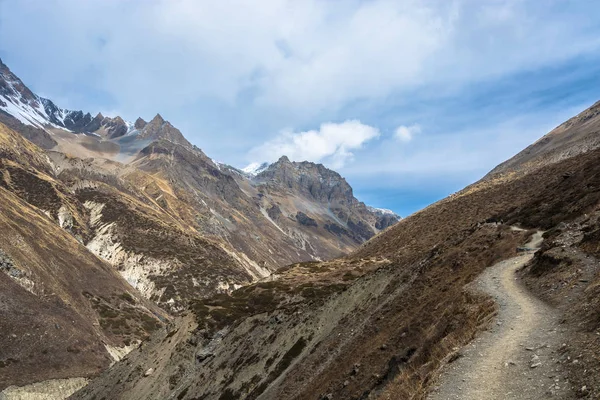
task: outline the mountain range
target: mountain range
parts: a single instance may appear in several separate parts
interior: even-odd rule
[[[0,387],[72,375],[71,368],[78,368],[79,375],[90,375],[107,366],[115,354],[149,335],[151,331],[189,306],[189,301],[224,293],[271,276],[273,272],[290,263],[323,260],[346,254],[401,219],[395,214],[368,207],[356,199],[349,184],[337,173],[312,162],[291,162],[286,156],[253,174],[213,161],[158,114],[148,122],[140,118],[133,122],[61,108],[50,100],[36,95],[0,61],[0,123],[3,146],[0,183],[4,197],[2,214],[6,221],[22,221],[23,215],[38,215],[30,229],[18,222],[13,233],[6,227],[0,250],[8,265],[1,276],[9,287],[2,294],[29,296],[30,308],[39,311],[51,303],[79,317],[70,329],[82,338],[83,348],[70,352],[67,346],[61,347],[65,357],[47,349],[30,350],[38,354],[28,356],[31,368],[49,353],[57,365],[45,371],[27,370],[25,362],[5,360],[22,360],[22,350],[10,345],[2,346],[8,352],[0,355],[6,366],[0,382]],[[64,336],[57,327],[56,335],[37,346],[60,347]],[[3,320],[13,322],[16,304],[3,308]],[[44,265],[45,248],[60,246],[48,259],[52,266]],[[71,282],[74,265],[87,277]],[[37,264],[27,257],[28,251],[41,258]],[[26,325],[35,313],[14,323]],[[22,330],[8,323],[6,331]],[[98,278],[109,286],[95,285]],[[93,347],[93,358],[85,353]],[[18,241],[27,251],[19,250]]]
[[[38,390],[53,398],[98,399],[424,399],[436,390],[441,372],[463,356],[463,349],[482,333],[493,329],[498,308],[492,298],[471,288],[486,269],[528,250],[522,244],[543,231],[543,244],[514,278],[554,309],[560,322],[552,333],[565,338],[565,344],[553,349],[553,374],[548,383],[567,382],[575,398],[600,397],[599,333],[600,265],[600,102],[570,119],[472,185],[404,219],[387,210],[374,209],[357,200],[345,179],[321,164],[291,161],[284,155],[275,163],[253,164],[242,170],[213,161],[159,114],[147,122],[140,118],[134,122],[63,109],[33,93],[0,61],[0,322],[0,398],[19,398]],[[509,360],[496,368],[512,369]]]
[[[533,343],[525,336],[515,345],[517,352],[536,357],[541,348],[548,347],[552,358],[523,368],[528,372],[550,362],[552,373],[540,391],[553,398],[559,387],[568,391],[570,398],[596,398],[600,393],[599,331],[600,257],[600,145],[594,140],[600,132],[600,116],[598,103],[556,129],[472,185],[408,217],[344,257],[328,261],[293,264],[274,273],[268,281],[255,283],[226,294],[192,302],[190,310],[160,330],[147,342],[74,395],[75,399],[113,398],[132,399],[409,399],[423,399],[435,393],[440,375],[462,356],[473,339],[509,321],[495,321],[499,308],[490,297],[471,289],[485,269],[528,250],[522,247],[537,231],[544,231],[542,247],[511,280],[521,281],[540,301],[550,305],[558,322],[551,331],[538,333],[560,338],[557,344]],[[509,360],[495,367],[507,381],[520,380],[508,371],[516,362]]]

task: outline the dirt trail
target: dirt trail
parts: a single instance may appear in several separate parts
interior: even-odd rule
[[[537,232],[525,247],[528,251],[521,255],[499,263],[486,270],[474,284],[476,289],[491,295],[499,306],[499,313],[491,328],[459,352],[463,356],[446,366],[438,383],[428,398],[432,400],[467,399],[472,400],[503,399],[539,399],[552,398],[565,399],[573,397],[571,388],[560,365],[556,362],[559,350],[563,342],[563,330],[558,322],[558,315],[553,309],[533,296],[527,289],[518,282],[515,272],[529,261],[542,241],[542,232]]]

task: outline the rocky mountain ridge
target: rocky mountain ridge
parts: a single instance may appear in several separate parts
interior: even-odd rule
[[[485,179],[499,178],[505,175],[516,174],[566,159],[575,155],[594,150],[600,146],[600,123],[598,117],[600,113],[600,101],[566,121],[513,157],[499,165],[487,174]]]
[[[52,379],[92,377],[127,352],[172,317],[186,311],[192,302],[229,292],[267,278],[281,267],[292,263],[322,260],[346,254],[400,218],[380,215],[355,199],[347,182],[334,172],[313,163],[275,162],[264,175],[253,177],[213,161],[159,114],[147,122],[140,118],[132,124],[121,119],[62,109],[49,100],[37,96],[0,61],[0,196],[5,205],[0,211],[0,221],[7,236],[0,237],[0,278],[4,295],[20,300],[3,307],[7,330],[16,336],[18,342],[0,342],[0,388]],[[51,350],[40,348],[39,337],[29,336],[26,327],[36,313],[46,329],[55,321],[61,327],[71,318],[71,338],[82,346],[69,346],[61,329],[44,339]],[[53,367],[38,371],[40,362],[56,356]],[[19,309],[19,301],[34,312],[24,317]],[[104,284],[93,286],[96,278],[105,280]],[[76,282],[69,287],[69,279],[82,279]],[[62,248],[57,250],[52,236]],[[67,316],[56,317],[64,309]],[[29,215],[29,222],[18,216]],[[28,262],[28,256],[40,261]]]
[[[269,281],[258,282],[230,293],[192,302],[190,312],[156,333],[143,349],[137,349],[73,396],[77,399],[112,398],[143,399],[367,399],[424,399],[433,390],[442,367],[450,365],[462,356],[461,349],[494,323],[497,309],[491,298],[471,289],[476,279],[487,268],[515,257],[538,231],[545,231],[542,247],[515,276],[553,306],[560,315],[558,328],[569,340],[548,350],[554,355],[551,361],[539,357],[536,362],[552,362],[552,375],[539,377],[548,384],[546,392],[550,397],[559,384],[571,398],[597,398],[600,393],[600,364],[598,357],[600,265],[597,261],[600,245],[600,149],[586,149],[541,165],[525,166],[521,173],[483,180],[450,197],[408,217],[343,258],[322,262],[298,263],[275,272]],[[294,173],[295,166],[288,165],[282,174],[285,180]],[[512,368],[509,359],[503,368]]]
[[[542,378],[569,382],[578,390],[573,396],[592,399],[600,396],[599,332],[600,279],[600,151],[594,143],[600,118],[596,105],[561,127],[491,176],[391,226],[394,216],[384,210],[371,209],[356,199],[342,176],[315,163],[293,162],[286,158],[244,172],[215,162],[159,115],[149,122],[139,119],[134,124],[101,116],[72,118],[97,130],[80,134],[65,127],[65,111],[53,111],[2,66],[0,137],[0,317],[0,387],[74,377],[76,389],[91,379],[72,399],[367,399],[424,399],[434,387],[441,367],[461,358],[461,348],[493,323],[496,307],[490,298],[468,289],[486,268],[514,256],[535,232],[545,231],[543,247],[519,273],[519,278],[561,313],[561,328],[570,340],[553,350],[562,375]]]
[[[7,89],[1,93],[8,103],[26,107],[27,115],[7,108],[3,110],[22,122],[26,126],[12,126],[20,132],[32,127],[45,131],[39,141],[45,142],[43,147],[81,158],[106,158],[139,168],[149,173],[164,175],[166,171],[173,170],[168,179],[187,192],[184,197],[202,197],[193,201],[196,209],[204,207],[217,199],[199,193],[207,192],[226,200],[210,208],[228,213],[228,208],[242,207],[246,213],[254,214],[253,220],[264,220],[286,238],[281,238],[291,250],[283,264],[299,260],[326,258],[344,253],[397,221],[399,217],[395,215],[381,216],[362,205],[352,196],[352,190],[340,176],[333,177],[332,172],[321,165],[308,174],[292,174],[284,180],[288,165],[282,162],[262,166],[269,171],[259,177],[241,173],[230,167],[223,168],[186,140],[181,132],[158,114],[149,123],[140,118],[132,125],[119,117],[109,118],[99,114],[94,118],[88,113],[61,110],[49,100],[36,96],[2,63],[2,80]],[[278,198],[285,193],[277,185],[292,185],[291,179],[299,180],[291,187],[284,189],[295,199],[293,208],[287,216],[292,216],[297,225],[289,225],[287,220],[280,227],[269,215],[266,209],[272,209],[271,214],[276,215],[280,200],[269,199],[267,191],[275,191]],[[318,197],[317,181],[324,182],[329,179],[342,180],[344,193],[339,196],[333,194],[329,204]],[[313,230],[305,232],[307,225],[298,224],[294,216],[299,212],[307,215],[320,214],[309,218],[323,219],[322,228],[315,237]],[[187,173],[167,159],[179,155],[179,159],[199,163],[203,168],[187,164]],[[272,258],[262,251],[262,255],[251,255],[252,250],[244,249],[244,253],[253,261],[263,262],[255,258]],[[218,217],[226,226],[218,231],[226,236],[237,235],[227,230],[229,223]],[[264,261],[272,268],[282,265],[282,260]],[[187,174],[193,169],[198,176],[206,176],[202,181]],[[314,201],[320,203],[316,210],[310,205]],[[202,228],[210,232],[215,230],[205,224]],[[245,240],[235,238],[234,247]],[[325,234],[325,240],[320,240],[316,239]],[[272,232],[266,236],[274,236],[278,233]],[[69,132],[85,134],[75,136]],[[251,200],[247,198],[254,196],[258,198]],[[183,183],[183,177],[189,178]],[[256,204],[251,207],[248,202]]]

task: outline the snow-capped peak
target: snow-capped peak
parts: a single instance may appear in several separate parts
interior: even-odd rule
[[[36,95],[27,88],[20,79],[10,72],[7,67],[0,62],[0,110],[12,116],[24,124],[43,129],[49,126],[59,127],[62,128],[64,124],[64,118],[70,111],[58,108],[49,100]]]
[[[387,209],[371,207],[372,206],[367,206],[367,209],[371,212],[382,215],[390,215],[397,216],[397,214],[391,210]]]
[[[250,164],[241,170],[245,173],[252,176],[255,176],[262,172],[268,168],[270,164],[266,162],[260,163],[256,163],[256,162]]]

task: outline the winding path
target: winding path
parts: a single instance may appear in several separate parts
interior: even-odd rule
[[[559,357],[558,351],[562,344],[562,331],[557,321],[558,315],[553,309],[533,296],[517,279],[515,272],[529,261],[542,241],[542,232],[537,232],[525,247],[531,250],[524,254],[499,263],[486,270],[475,283],[477,289],[483,291],[493,297],[500,309],[494,326],[460,351],[462,357],[445,367],[438,383],[428,398],[432,400],[544,399],[549,398],[563,399],[571,398],[572,392],[559,363],[556,361]]]

